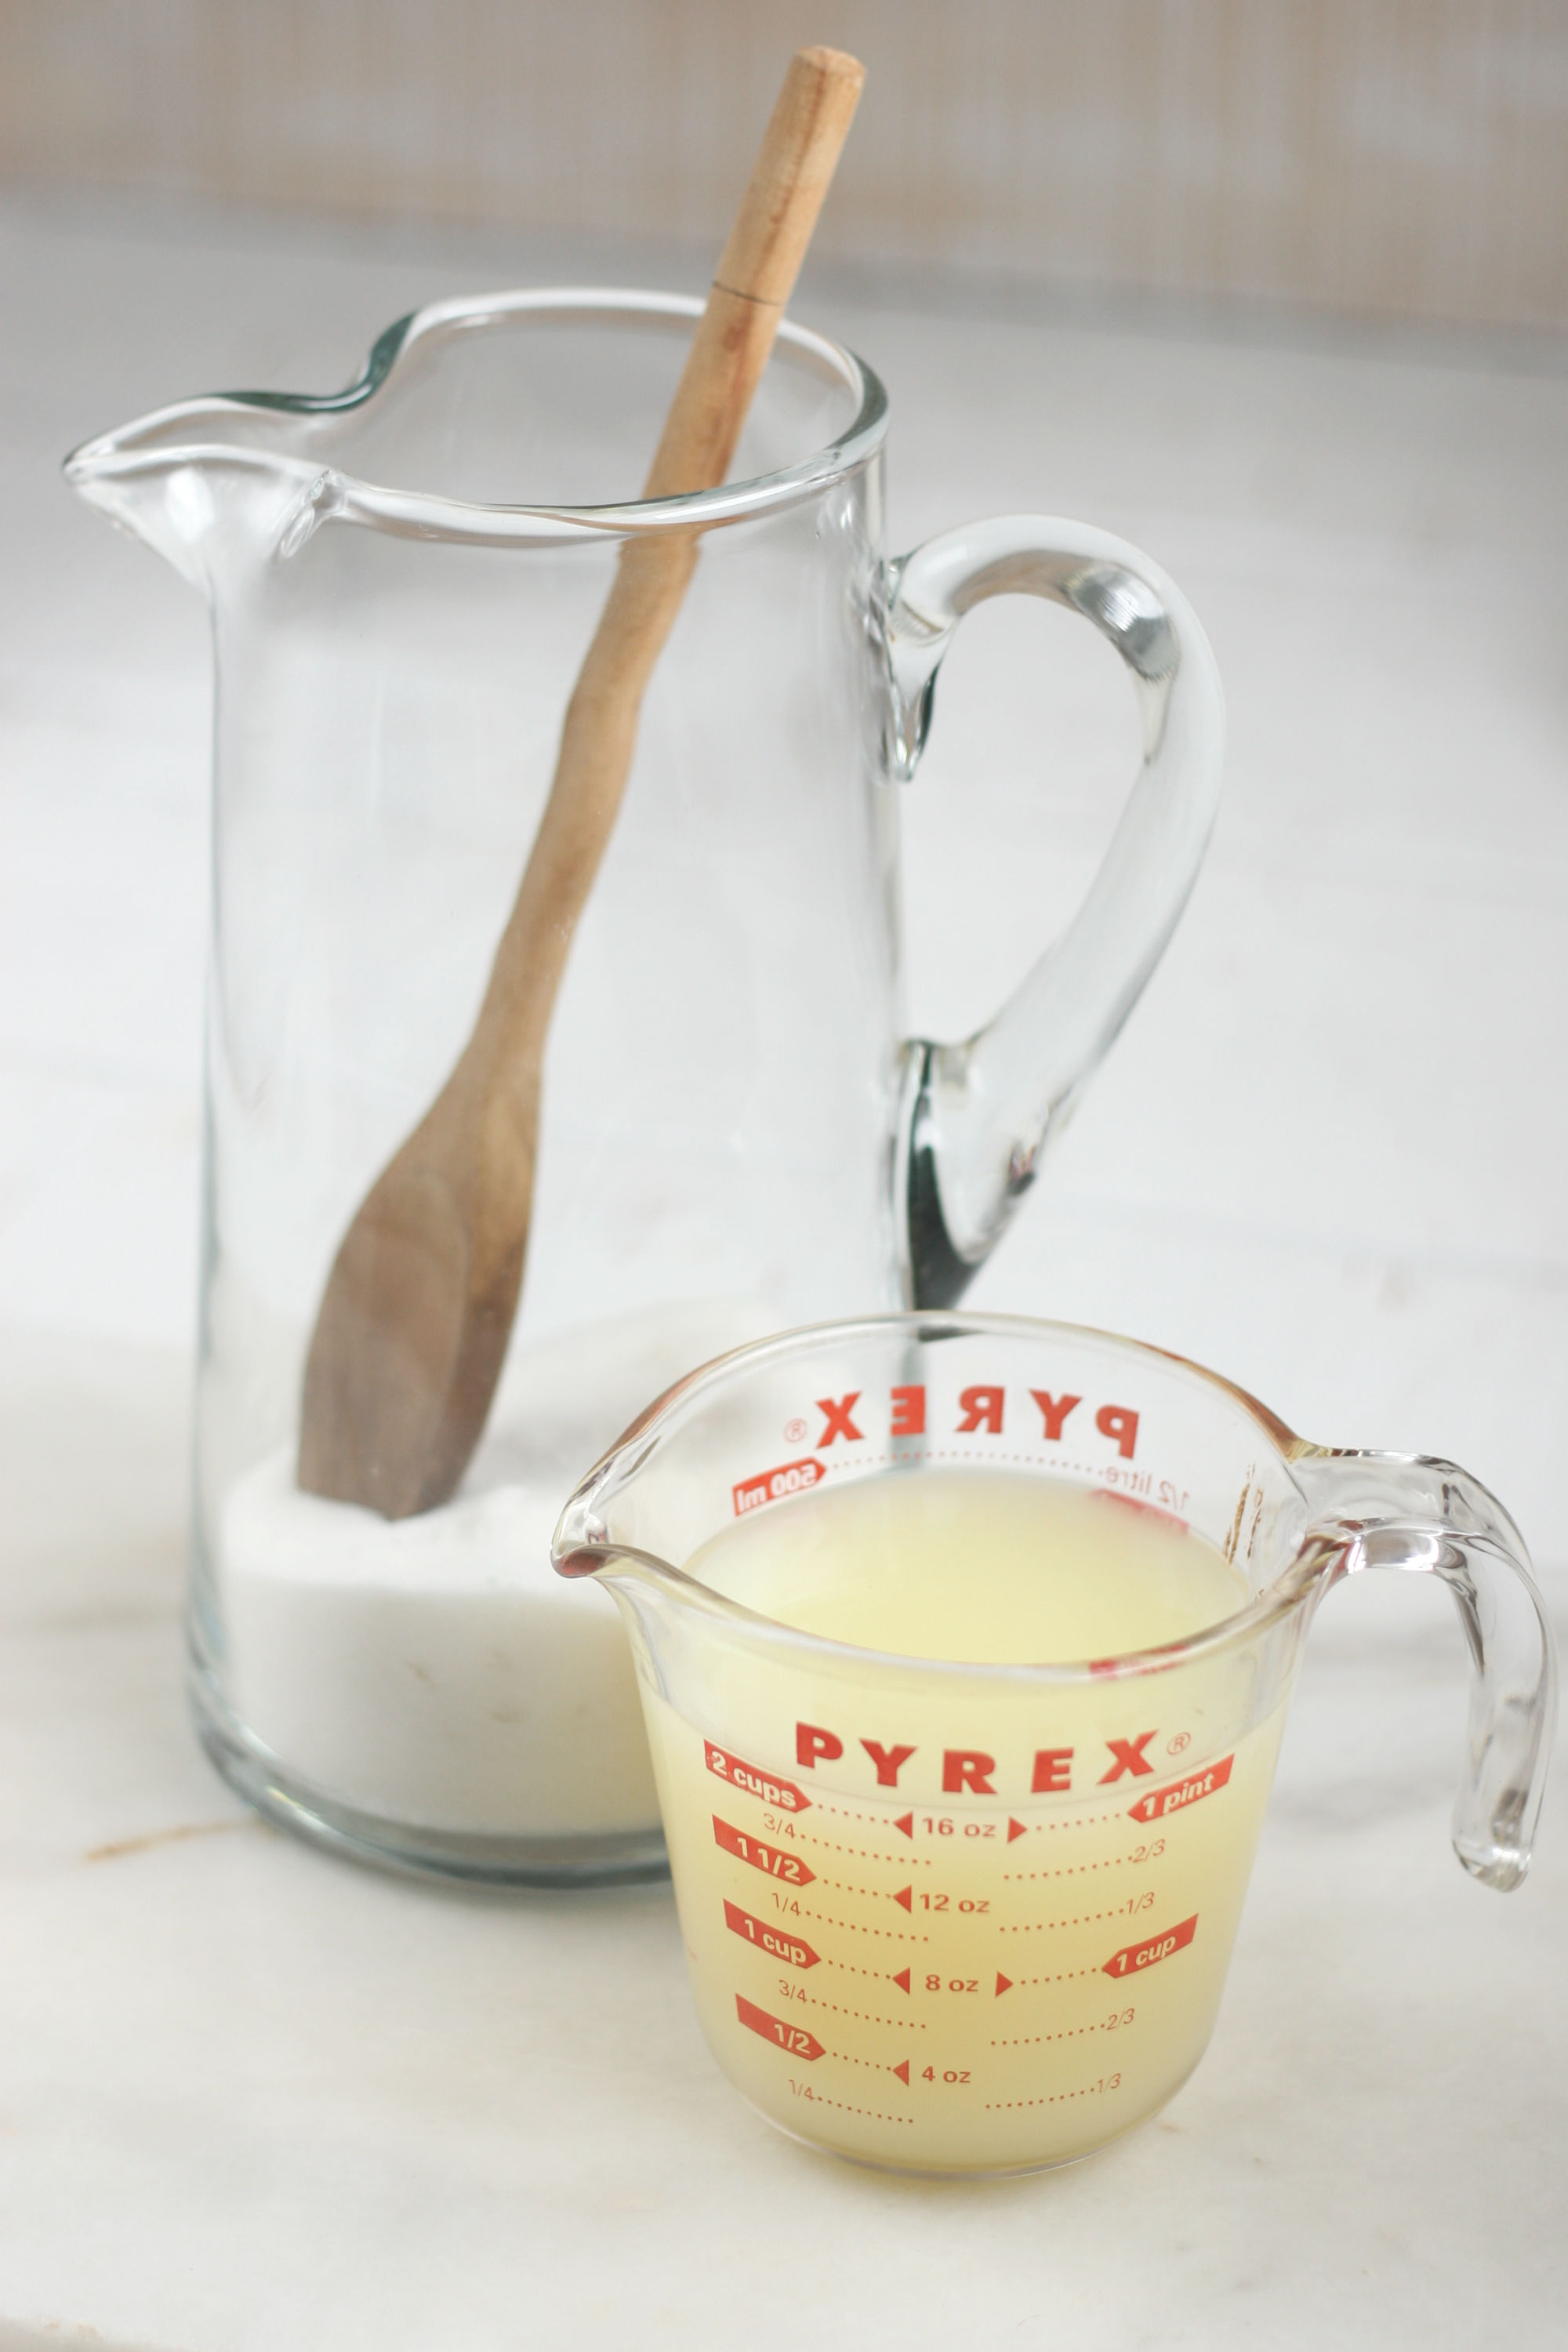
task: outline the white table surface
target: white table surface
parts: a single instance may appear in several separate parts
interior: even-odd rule
[[[1082,2168],[1004,2185],[911,2184],[820,2159],[777,2137],[729,2091],[698,2039],[668,1893],[480,1899],[329,1862],[252,1820],[206,1768],[185,1727],[179,1623],[195,1219],[207,691],[205,616],[187,589],[68,499],[55,467],[69,444],[159,401],[221,383],[336,384],[384,321],[426,295],[574,269],[580,256],[238,222],[16,207],[0,213],[5,294],[0,705],[0,2347],[81,2342],[183,2352],[488,2352],[524,2346],[950,2347],[1548,2347],[1568,2335],[1568,1828],[1557,1787],[1535,1875],[1509,1899],[1466,1881],[1446,1844],[1464,1723],[1462,1646],[1443,1594],[1405,1578],[1336,1594],[1314,1633],[1220,2024],[1206,2062],[1161,2120]],[[1216,1364],[1318,1439],[1450,1454],[1496,1487],[1521,1518],[1555,1604],[1568,1597],[1564,1025],[1568,1025],[1568,699],[1563,655],[1568,379],[1552,356],[1306,332],[915,314],[837,293],[797,306],[863,348],[892,387],[894,541],[1005,507],[1080,514],[1145,544],[1184,584],[1213,635],[1231,702],[1231,782],[1212,856],[1173,950],[974,1301],[1123,1328]],[[908,803],[915,1022],[949,1034],[978,1020],[1079,889],[1111,822],[1132,743],[1111,660],[1067,618],[1032,607],[979,614],[949,664],[931,751]]]

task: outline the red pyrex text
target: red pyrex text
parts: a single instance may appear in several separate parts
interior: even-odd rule
[[[1158,1726],[1122,1737],[1106,1738],[1084,1766],[1095,1786],[1111,1785],[1125,1778],[1153,1777],[1156,1767],[1146,1752],[1158,1736]],[[995,1756],[981,1749],[953,1747],[941,1750],[941,1788],[944,1794],[994,1797],[1021,1793],[997,1789],[998,1764]],[[1074,1789],[1077,1751],[1074,1746],[1047,1746],[1034,1750],[1028,1783],[1029,1793],[1066,1793]],[[904,1767],[920,1752],[916,1744],[885,1742],[863,1738],[854,1744],[868,1759],[878,1789],[898,1789]],[[795,1727],[795,1758],[799,1766],[813,1770],[821,1762],[837,1762],[846,1758],[847,1739],[826,1727],[798,1721]],[[811,1801],[794,1784],[773,1780],[768,1786],[789,1790],[788,1796],[773,1795],[765,1801],[798,1810]],[[752,1786],[735,1776],[744,1770],[758,1783],[767,1777],[715,1749],[736,1785]],[[1230,1759],[1215,1768],[1211,1786],[1220,1787],[1228,1777]],[[1206,1772],[1191,1782],[1194,1795],[1209,1793],[1200,1783],[1211,1777]],[[1149,1818],[1132,1807],[1135,1818]]]
[[[1008,1391],[1003,1383],[973,1383],[960,1391],[952,1433],[1002,1435],[1010,1423],[1008,1413],[1026,1413],[1029,1433],[1037,1439],[1055,1444],[1065,1442],[1068,1422],[1084,1402],[1082,1396],[1064,1391],[1058,1396],[1047,1390],[1028,1390],[1026,1407],[1016,1393],[1010,1408]],[[814,1401],[824,1422],[816,1450],[824,1451],[840,1439],[851,1444],[864,1442],[874,1415],[865,1391],[852,1391],[838,1398],[825,1397]],[[889,1389],[885,1433],[890,1437],[913,1437],[928,1433],[928,1403],[925,1385],[902,1385]],[[1134,1458],[1140,1415],[1135,1410],[1118,1403],[1103,1403],[1093,1410],[1092,1423],[1099,1435],[1110,1441],[1123,1459]]]

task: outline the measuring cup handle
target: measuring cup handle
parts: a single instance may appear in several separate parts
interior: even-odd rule
[[[1527,1874],[1551,1750],[1557,1692],[1553,1636],[1522,1538],[1502,1505],[1479,1482],[1448,1462],[1384,1454],[1324,1451],[1302,1458],[1294,1467],[1310,1502],[1323,1509],[1316,1532],[1342,1546],[1339,1574],[1384,1568],[1436,1574],[1453,1593],[1466,1634],[1471,1664],[1468,1772],[1454,1806],[1452,1831],[1454,1849],[1467,1871],[1500,1891],[1517,1887]]]
[[[907,1303],[922,1307],[954,1304],[997,1240],[1087,1081],[1123,1024],[1165,946],[1190,893],[1211,829],[1223,771],[1224,713],[1217,671],[1203,629],[1176,585],[1132,546],[1088,526],[1050,518],[1020,515],[975,523],[937,537],[889,568],[884,625],[892,693],[887,762],[896,777],[911,777],[927,737],[937,671],[959,619],[975,604],[1002,593],[1035,593],[1084,615],[1111,642],[1126,665],[1142,717],[1143,761],[1105,858],[1076,917],[991,1021],[966,1042],[941,1045],[915,1038],[906,1043],[894,1195]]]

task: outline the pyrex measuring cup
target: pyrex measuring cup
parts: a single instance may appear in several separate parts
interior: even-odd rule
[[[173,562],[212,604],[216,667],[214,891],[191,1643],[197,1719],[220,1768],[282,1822],[354,1851],[458,1876],[551,1881],[663,1871],[658,1810],[626,1647],[613,1614],[550,1573],[549,1535],[573,1483],[650,1393],[721,1349],[816,1318],[954,1300],[1001,1232],[1161,953],[1197,872],[1218,791],[1223,725],[1213,656],[1181,593],[1137,551],[1088,526],[1023,515],[963,527],[896,561],[883,546],[883,388],[850,352],[786,320],[726,487],[680,499],[637,497],[700,305],[656,294],[552,289],[442,302],[391,327],[342,394],[245,394],[184,402],[89,444],[68,462],[74,486]],[[442,1087],[468,1034],[545,800],[572,687],[627,541],[700,531],[697,572],[641,709],[635,767],[552,1014],[522,1303],[485,1439],[452,1503],[397,1524],[298,1489],[301,1370],[329,1269],[359,1202]],[[899,800],[923,743],[937,665],[967,609],[1014,590],[1064,604],[1117,648],[1143,720],[1144,757],[1105,862],[1068,930],[975,1038],[941,1047],[904,1034],[896,873]],[[595,1726],[595,1771],[561,1768],[584,1720]]]
[[[698,2012],[718,2061],[751,2101],[784,2130],[844,2156],[917,2171],[1011,2171],[1062,2163],[1112,2139],[1169,2099],[1203,2053],[1216,2011],[1301,1647],[1315,1606],[1341,1577],[1378,1566],[1434,1572],[1455,1593],[1473,1663],[1469,1754],[1452,1832],[1464,1867],[1502,1890],[1524,1877],[1549,1742],[1555,1676],[1551,1637],[1518,1531],[1489,1493],[1450,1464],[1312,1446],[1217,1375],[1136,1343],[1065,1326],[937,1313],[825,1326],[736,1351],[672,1388],[583,1482],[559,1523],[553,1554],[563,1575],[596,1574],[616,1595],[633,1637]],[[826,1482],[904,1478],[952,1464],[1070,1481],[1178,1521],[1219,1549],[1244,1575],[1251,1601],[1220,1625],[1167,1646],[1072,1665],[975,1665],[887,1655],[785,1629],[692,1580],[679,1564],[724,1526]]]

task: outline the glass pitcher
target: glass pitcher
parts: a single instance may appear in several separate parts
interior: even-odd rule
[[[549,1573],[549,1534],[571,1484],[650,1392],[718,1350],[813,1317],[952,1302],[996,1240],[1159,957],[1195,877],[1219,789],[1223,714],[1211,652],[1181,593],[1134,550],[1083,525],[1016,516],[964,528],[892,562],[882,549],[883,388],[847,351],[786,322],[725,488],[648,503],[636,495],[700,305],[673,296],[559,290],[443,302],[390,328],[357,383],[332,398],[250,393],[184,402],[83,446],[67,464],[74,487],[172,562],[211,604],[216,665],[214,886],[191,1642],[200,1735],[228,1778],[280,1821],[358,1854],[458,1876],[548,1883],[661,1871],[658,1811],[625,1643],[613,1610]],[[451,1504],[398,1522],[300,1492],[295,1478],[302,1369],[329,1267],[365,1192],[435,1097],[468,1035],[550,782],[563,710],[624,542],[674,530],[702,534],[694,580],[647,695],[626,799],[574,940],[548,1041],[533,1208],[521,1308],[485,1438]],[[1142,713],[1144,758],[1103,866],[1074,922],[978,1035],[938,1046],[902,1033],[897,900],[897,787],[919,761],[938,664],[963,612],[1006,590],[1046,596],[1084,615],[1120,652]]]
[[[1457,1600],[1472,1664],[1469,1751],[1452,1826],[1458,1857],[1483,1883],[1507,1891],[1524,1877],[1550,1748],[1554,1692],[1552,1640],[1521,1537],[1500,1504],[1452,1464],[1312,1446],[1230,1382],[1149,1347],[1068,1326],[952,1315],[895,1316],[798,1332],[741,1350],[686,1379],[645,1413],[574,1495],[554,1538],[561,1573],[606,1582],[623,1609],[637,1657],[697,2011],[718,2063],[762,2114],[799,2139],[859,2160],[921,2172],[1026,2171],[1084,2156],[1163,2105],[1200,2060],[1214,2025],[1305,1634],[1318,1604],[1342,1577],[1380,1567],[1436,1574]],[[857,1579],[912,1647],[920,1604],[911,1484],[958,1470],[963,1509],[948,1502],[937,1570],[963,1587],[968,1657],[987,1656],[976,1548],[1001,1537],[986,1502],[1028,1481],[1034,1512],[1070,1496],[1071,1531],[1037,1516],[1016,1583],[1077,1582],[1108,1625],[1130,1542],[1154,1546],[1167,1606],[1173,1579],[1206,1594],[1215,1570],[1230,1589],[1225,1617],[1179,1639],[1113,1643],[1120,1654],[1046,1665],[895,1654],[824,1634]],[[814,1632],[753,1607],[757,1534],[793,1546],[795,1591],[817,1612]],[[858,1498],[854,1548],[832,1554],[797,1497]],[[876,1516],[902,1505],[901,1540],[876,1546]]]

